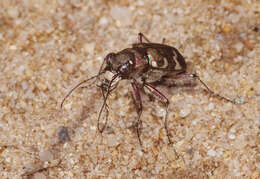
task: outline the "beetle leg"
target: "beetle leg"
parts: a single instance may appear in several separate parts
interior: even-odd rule
[[[99,132],[101,132],[102,133],[106,127],[108,119],[109,113],[109,107],[106,102],[106,98],[105,96],[107,92],[108,94],[108,95],[118,86],[118,82],[117,82],[110,87],[112,89],[109,89],[109,85],[109,81],[107,81],[105,80],[104,82],[99,85],[97,85],[100,89],[101,87],[102,97],[103,95],[103,100],[105,103],[105,108],[106,112],[105,117],[105,122],[103,127],[101,129],[100,127],[100,123],[98,120],[98,128]]]
[[[148,43],[151,43],[150,39],[149,41],[148,39],[144,34],[140,33],[138,33],[138,43],[143,43],[143,39],[142,41],[143,37],[145,41],[146,40]]]
[[[112,78],[107,85],[107,86],[103,84],[100,87],[102,91],[103,99],[104,100],[99,112],[98,117],[98,122],[97,126],[100,133],[102,133],[106,126],[108,115],[108,107],[107,102],[106,102],[111,91],[111,87],[114,81],[118,78],[118,74],[115,74]],[[105,124],[101,129],[100,126],[100,119],[104,108],[106,108],[107,111],[106,116]]]
[[[105,118],[105,122],[103,127],[101,129],[99,126],[100,125],[98,121],[98,127],[99,132],[101,132],[102,133],[106,127],[108,119],[109,113],[109,108],[106,102],[105,103],[105,112],[106,110]],[[102,95],[103,97],[104,102],[105,100],[105,96],[107,89],[101,86],[100,88],[101,88]],[[111,90],[110,91],[111,93]]]
[[[234,104],[243,104],[243,102],[237,102],[237,101],[233,99],[227,98],[216,93],[212,90],[202,81],[198,75],[194,74],[186,74],[192,77],[193,79],[197,79],[207,90],[210,94],[214,96],[220,98],[218,99],[222,99],[228,102],[230,102]]]
[[[202,84],[211,95],[216,97],[220,99],[222,99],[228,102],[230,102],[234,104],[239,104],[235,100],[227,98],[216,93],[207,86],[206,83],[203,82],[198,75],[194,74],[185,73],[181,73],[176,75],[177,74],[168,75],[167,77],[163,77],[158,83],[158,84],[163,85],[170,87],[176,86],[177,87],[182,87],[187,86],[192,87],[196,85],[195,83],[197,79],[201,84]]]
[[[142,41],[143,37],[148,43],[152,43],[151,42],[143,33],[138,33],[138,43],[143,43],[143,39]],[[162,44],[165,44],[166,40],[164,37],[162,40]]]
[[[138,116],[137,124],[136,129],[137,127],[137,134],[138,138],[142,151],[144,151],[143,148],[142,142],[140,136],[140,125],[141,121],[142,107],[142,102],[141,98],[140,91],[137,86],[133,81],[131,84],[133,89],[134,95],[132,95]]]
[[[164,37],[162,40],[162,44],[165,44],[166,40]]]
[[[169,144],[172,146],[176,156],[177,156],[178,159],[179,157],[179,156],[173,145],[173,143],[169,135],[167,124],[168,111],[169,101],[163,94],[152,86],[148,84],[144,84],[144,87],[149,90],[149,92],[159,99],[161,102],[165,104],[165,109],[166,113],[164,117],[164,125]]]
[[[169,87],[183,87],[185,86],[190,87],[195,86],[195,81],[194,77],[193,77],[189,74],[185,73],[177,74],[175,72],[170,74],[166,76],[165,76],[162,78],[156,83],[154,84],[158,84],[163,85]]]

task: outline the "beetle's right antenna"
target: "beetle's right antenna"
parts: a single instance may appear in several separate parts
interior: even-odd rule
[[[63,99],[60,106],[62,109],[63,105],[63,104],[68,97],[70,96],[73,91],[83,84],[93,79],[98,77],[102,74],[106,72],[104,71],[100,72],[99,71],[98,75],[93,76],[79,83],[69,91],[65,97]]]

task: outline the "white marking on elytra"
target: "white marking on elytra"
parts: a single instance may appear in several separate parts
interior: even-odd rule
[[[156,61],[152,61],[152,63],[151,61],[152,67],[158,67],[157,64],[157,62]]]
[[[163,61],[163,66],[159,68],[167,68],[168,66],[168,62],[167,58],[164,57],[163,59],[164,63]]]
[[[175,70],[181,70],[182,68],[180,64],[177,59],[178,57],[175,51],[173,51],[173,58],[176,63]]]

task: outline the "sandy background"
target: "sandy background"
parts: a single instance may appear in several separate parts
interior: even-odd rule
[[[215,178],[259,178],[259,141],[260,96],[260,4],[258,0],[241,1],[237,0],[210,0],[206,1],[194,0],[159,1],[155,0],[131,1],[125,0],[113,1],[103,0],[91,1],[17,0],[0,0],[0,7],[0,178],[105,178],[207,178],[211,176]],[[97,129],[97,116],[102,103],[101,93],[95,85],[75,91],[66,101],[63,109],[60,109],[60,102],[69,90],[79,82],[97,73],[104,57],[110,52],[115,52],[131,46],[137,39],[138,32],[143,32],[152,42],[159,42],[166,37],[166,43],[177,48],[185,57],[191,71],[196,71],[208,86],[221,95],[247,102],[242,105],[235,105],[210,96],[200,85],[194,88],[164,88],[160,89],[170,100],[168,127],[176,149],[181,156],[178,160],[167,142],[162,117],[164,112],[161,103],[143,97],[143,120],[141,137],[146,152],[141,152],[136,133],[133,127],[137,117],[130,93],[130,83],[124,80],[109,98],[110,115],[107,128],[101,136]]]

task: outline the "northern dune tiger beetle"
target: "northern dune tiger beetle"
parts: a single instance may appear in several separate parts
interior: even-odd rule
[[[133,90],[132,96],[136,107],[138,116],[137,121],[137,127],[136,125],[138,139],[143,152],[143,147],[140,135],[140,128],[142,109],[142,102],[140,92],[141,90],[155,97],[165,105],[164,126],[169,144],[173,144],[167,128],[167,120],[169,101],[165,95],[155,88],[156,85],[163,85],[168,87],[177,86],[184,86],[193,84],[194,80],[198,80],[207,90],[211,94],[232,103],[238,103],[235,101],[219,95],[210,90],[204,82],[195,74],[190,74],[186,72],[186,63],[184,58],[176,48],[164,44],[150,42],[142,33],[138,33],[138,43],[133,44],[131,48],[125,49],[116,53],[110,53],[105,57],[98,74],[81,82],[71,89],[61,102],[61,109],[65,100],[73,91],[84,83],[94,79],[99,79],[100,82],[97,86],[101,89],[103,97],[103,104],[99,112],[97,128],[102,133],[106,127],[109,110],[108,109],[107,100],[109,95],[117,86],[120,80],[130,80]],[[111,80],[106,79],[100,80],[99,77],[108,71],[112,72],[113,76]],[[101,115],[104,109],[106,111],[104,127],[100,127],[100,122]],[[178,157],[177,151],[173,148]],[[144,38],[146,42],[142,42]]]

